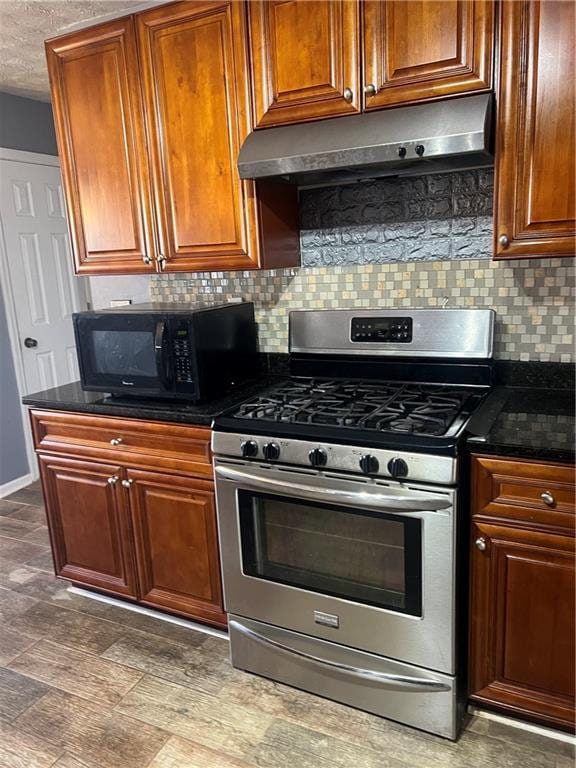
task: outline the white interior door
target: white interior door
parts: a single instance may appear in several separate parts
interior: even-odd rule
[[[56,165],[0,159],[0,211],[10,286],[8,291],[12,298],[27,394],[61,385],[78,379],[79,375],[71,315],[87,307],[85,279],[75,277],[73,270],[59,167]]]

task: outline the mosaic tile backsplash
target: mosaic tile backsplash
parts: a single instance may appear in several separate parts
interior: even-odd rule
[[[483,170],[389,180],[306,190],[300,192],[302,267],[272,271],[159,275],[151,278],[151,300],[190,302],[224,301],[240,297],[254,302],[263,352],[286,352],[288,347],[288,313],[296,309],[439,307],[446,296],[451,307],[493,307],[497,313],[495,357],[505,360],[573,362],[574,358],[574,298],[575,268],[573,259],[549,259],[496,263],[491,261],[493,171]]]
[[[288,344],[288,313],[293,309],[413,307],[440,306],[445,296],[452,307],[493,307],[497,314],[495,356],[501,359],[570,362],[574,359],[573,332],[575,268],[572,259],[551,259],[512,263],[494,263],[487,259],[467,259],[460,261],[435,261],[286,269],[277,271],[180,274],[158,276],[151,280],[151,299],[157,301],[205,302],[209,300],[224,301],[239,297],[255,303],[261,350],[267,352],[286,352]]]

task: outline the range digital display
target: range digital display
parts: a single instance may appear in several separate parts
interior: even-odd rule
[[[353,318],[351,322],[351,342],[374,343],[411,343],[413,334],[413,325],[411,317],[364,317],[360,318]]]

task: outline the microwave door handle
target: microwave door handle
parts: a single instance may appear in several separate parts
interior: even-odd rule
[[[262,645],[271,647],[283,653],[295,656],[309,663],[325,667],[347,675],[364,679],[381,684],[385,688],[401,690],[408,692],[425,692],[450,691],[450,686],[442,680],[426,678],[419,678],[357,667],[319,657],[285,645],[269,637],[265,637],[231,618],[228,625],[233,629]]]
[[[163,386],[168,387],[170,382],[166,367],[166,344],[165,340],[166,336],[166,320],[159,320],[156,325],[154,348],[155,348],[156,366],[159,378]]]
[[[299,497],[317,501],[337,503],[352,503],[362,507],[375,508],[383,512],[405,513],[434,511],[449,508],[452,504],[451,500],[440,495],[436,496],[428,495],[403,495],[393,492],[385,493],[371,490],[351,491],[334,488],[320,488],[302,483],[258,475],[226,466],[219,465],[215,469],[216,476],[260,491],[270,490],[286,494],[291,492]]]

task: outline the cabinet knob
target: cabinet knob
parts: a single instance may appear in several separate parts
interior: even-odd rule
[[[376,95],[377,91],[376,85],[372,84],[366,84],[364,87],[364,94],[368,96],[372,96]]]
[[[508,236],[505,234],[503,234],[498,237],[498,241],[499,243],[502,247],[506,247],[508,246],[510,241],[509,240]]]
[[[556,502],[555,498],[551,492],[548,491],[544,491],[540,496],[541,500],[547,505],[549,506],[553,506],[557,503]]]
[[[123,440],[121,437],[116,437],[118,438],[113,438],[110,440],[110,444],[113,446],[117,446],[121,444],[122,444]]]
[[[160,270],[164,269],[165,262],[168,261],[166,257],[162,255],[157,256],[157,260]]]
[[[108,478],[107,479],[107,483],[110,485],[115,485],[118,481],[119,477],[115,475]]]
[[[480,537],[475,540],[475,547],[481,551],[485,551],[487,547],[486,541],[484,537]]]
[[[151,264],[151,260],[152,261],[150,257],[146,255],[145,254],[142,258],[144,264],[148,265]]]
[[[353,99],[353,91],[349,88],[345,88],[343,92],[343,96],[346,102],[351,103]]]
[[[127,479],[122,481],[122,486],[125,488],[129,489],[133,483],[134,482],[133,479]]]

